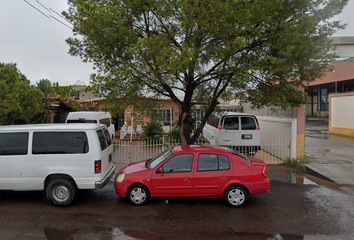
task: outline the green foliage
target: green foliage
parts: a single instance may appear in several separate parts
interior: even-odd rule
[[[74,24],[74,34],[80,37],[67,39],[70,49],[70,53],[94,64],[98,73],[91,76],[93,87],[105,93],[108,99],[144,96],[148,92],[150,96],[165,96],[171,98],[180,108],[178,125],[183,137],[182,144],[191,143],[198,137],[207,119],[218,104],[219,98],[230,99],[241,93],[248,93],[243,96],[258,108],[267,105],[279,106],[284,108],[297,106],[305,101],[305,95],[299,90],[309,82],[320,76],[335,56],[329,52],[331,45],[328,39],[336,30],[344,27],[333,17],[341,12],[348,0],[294,0],[284,1],[264,0],[260,1],[190,0],[155,0],[143,1],[121,0],[69,0],[70,9],[62,14]],[[206,114],[197,130],[190,136],[189,120],[192,116],[191,109],[194,104],[205,105]],[[175,92],[183,92],[184,100],[179,99]]]
[[[51,83],[48,79],[42,79],[36,82],[36,84],[37,88],[43,92],[46,98],[47,97],[51,97],[49,96],[53,97],[53,93],[54,93],[52,88]]]
[[[291,167],[304,171],[306,171],[306,166],[305,164],[310,162],[310,158],[304,156],[303,158],[299,159],[289,158],[280,165],[284,165],[290,167]]]
[[[20,72],[15,64],[9,63],[11,64],[0,63],[0,125],[16,124],[27,123],[33,123],[42,110],[41,105],[41,101],[44,96],[42,92],[35,87],[30,84],[25,75]]]
[[[163,130],[163,126],[161,122],[157,122],[157,121],[152,120],[149,122],[144,126],[143,127],[143,134],[142,134],[145,139],[151,141],[155,141],[161,139],[162,136],[164,131]]]
[[[54,114],[55,114],[52,109],[52,105],[56,103],[60,100],[75,110],[81,110],[81,105],[75,98],[75,96],[78,96],[78,92],[74,90],[71,86],[66,86],[62,87],[57,83],[52,84],[49,79],[42,79],[36,82],[36,87],[44,93],[44,97],[42,100],[42,107],[43,111],[39,119],[39,122],[43,123],[51,121]]]
[[[175,141],[180,140],[179,127],[174,127],[176,128],[172,129],[173,130],[169,132],[168,137],[170,139],[175,140],[177,140]]]
[[[177,140],[181,140],[179,127],[176,122],[175,125],[175,127],[169,132],[168,136],[170,139]],[[196,127],[196,119],[194,118],[190,118],[189,121],[189,129],[195,129]]]
[[[59,83],[57,82],[55,83],[54,83],[52,87],[54,95],[54,97],[55,97],[61,100],[71,107],[75,110],[79,110],[81,109],[81,105],[76,99],[76,98],[79,94],[77,91],[72,88],[72,86],[59,86]]]

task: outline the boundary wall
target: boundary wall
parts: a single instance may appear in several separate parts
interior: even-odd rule
[[[329,132],[334,134],[338,134],[347,136],[354,137],[354,93],[344,93],[340,94],[329,94]]]

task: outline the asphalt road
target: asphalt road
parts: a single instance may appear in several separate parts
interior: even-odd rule
[[[312,176],[295,174],[288,171],[289,169],[278,166],[270,166],[270,174],[274,176],[269,193],[251,196],[248,203],[243,208],[232,208],[228,206],[220,199],[163,199],[150,201],[147,205],[140,207],[133,206],[116,195],[112,181],[104,189],[93,191],[80,191],[78,197],[70,207],[63,208],[50,206],[42,192],[1,192],[0,201],[0,240],[15,239],[20,240],[44,239],[55,240],[72,239],[76,240],[117,239],[215,239],[319,239],[354,239],[354,196],[351,192],[354,186],[348,185],[340,185],[325,181]]]

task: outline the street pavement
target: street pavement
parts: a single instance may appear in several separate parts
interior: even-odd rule
[[[339,184],[347,184],[354,185],[354,138],[332,134],[328,134],[328,121],[324,119],[313,119],[311,120],[307,120],[305,130],[305,156],[310,157],[311,159],[310,163],[306,164],[308,170]]]

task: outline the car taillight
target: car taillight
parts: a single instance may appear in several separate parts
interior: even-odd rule
[[[258,121],[257,124],[257,129],[260,130],[260,127]]]
[[[222,124],[223,126],[222,121],[220,121],[219,126],[219,130],[222,130]]]
[[[266,179],[268,177],[267,170],[266,166],[264,166],[262,170],[262,174]]]
[[[95,169],[95,173],[101,173],[101,160],[96,160],[95,163],[95,167],[94,165]]]

